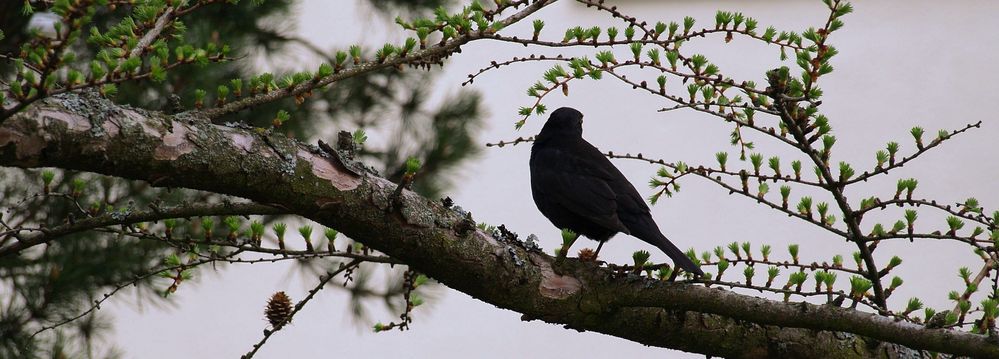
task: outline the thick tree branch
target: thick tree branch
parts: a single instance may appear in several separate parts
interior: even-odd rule
[[[978,357],[999,357],[999,346],[985,336],[945,329],[930,329],[867,313],[832,306],[780,302],[694,285],[662,282],[635,277],[620,277],[608,270],[569,260],[557,275],[552,267],[552,258],[509,238],[495,238],[475,229],[473,220],[405,189],[394,197],[397,185],[373,175],[353,172],[336,158],[282,136],[272,136],[247,130],[217,126],[195,112],[172,116],[119,106],[95,97],[66,94],[37,103],[0,125],[0,165],[22,167],[59,167],[147,181],[160,179],[157,185],[192,188],[247,198],[259,203],[272,203],[338,230],[456,289],[489,303],[524,314],[524,319],[540,319],[575,329],[596,331],[646,344],[726,357],[889,357],[911,348]]]

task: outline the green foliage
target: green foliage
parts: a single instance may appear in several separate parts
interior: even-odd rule
[[[823,279],[823,281],[827,288],[827,290],[831,291],[835,283],[837,278],[837,274],[835,273],[829,273],[827,272]]]
[[[276,127],[280,127],[286,122],[290,119],[290,113],[284,110],[279,110],[276,114],[272,122],[273,126]]]
[[[539,19],[537,19],[533,21],[533,23],[534,37],[537,38],[542,30],[545,24],[543,20]]]
[[[774,171],[776,177],[781,177],[780,162],[780,161],[779,157],[775,156],[768,158],[768,167],[772,170]]]
[[[361,128],[357,128],[352,134],[352,139],[354,143],[360,146],[363,146],[365,142],[366,142],[368,138],[364,129]]]
[[[730,264],[727,260],[723,259],[717,263],[717,266],[719,273],[718,272],[719,278],[729,266]]]
[[[726,152],[717,152],[716,155],[716,159],[722,171],[725,171],[725,169],[728,157],[728,153]]]
[[[740,250],[739,243],[737,242],[732,242],[728,244],[728,248],[737,258],[741,258],[740,254]]]
[[[764,261],[768,260],[771,252],[771,246],[767,244],[765,244],[761,246],[761,252]]]
[[[574,232],[570,230],[566,229],[562,229],[561,232],[562,243],[563,247],[566,247],[571,246],[572,243],[577,239],[578,235]]]
[[[955,232],[958,230],[962,229],[964,226],[964,222],[960,219],[958,217],[952,216],[948,216],[946,219],[947,224],[951,233]]]
[[[894,276],[891,281],[889,288],[890,289],[894,289],[900,287],[904,282],[900,277],[896,276]]]
[[[799,245],[797,244],[792,244],[788,246],[788,250],[790,255],[794,260],[796,262],[797,262],[799,250]]]
[[[922,309],[924,305],[920,299],[916,297],[914,297],[909,299],[908,304],[907,302],[905,313],[910,313],[914,311]]]
[[[780,271],[778,267],[774,266],[770,266],[768,269],[768,283],[771,282],[779,275]]]
[[[797,271],[799,272],[794,272],[790,274],[789,278],[789,282],[797,286],[799,286],[803,285],[806,281],[808,277],[807,273],[803,271]]]
[[[226,216],[223,221],[227,228],[230,233],[236,233],[239,231],[241,224],[239,217],[233,216]]]
[[[882,168],[884,164],[888,162],[889,160],[889,153],[884,150],[880,150],[876,152],[876,163],[877,161],[876,167],[878,168]]]
[[[845,162],[839,162],[839,181],[844,182],[852,178],[855,173],[851,166]]]
[[[259,221],[255,220],[251,222],[250,228],[252,237],[256,240],[259,240],[262,236],[264,234],[265,228],[264,224]]]
[[[639,61],[642,51],[642,44],[638,42],[635,42],[630,44],[630,48],[632,52],[635,61]]]
[[[421,163],[419,159],[414,157],[410,157],[406,162],[406,173],[409,174],[415,174],[421,167]]]
[[[797,160],[795,160],[791,162],[791,166],[796,178],[800,178],[802,165],[801,161]]]
[[[683,25],[684,29],[683,33],[684,35],[688,34],[693,27],[695,23],[695,19],[693,17],[687,16],[684,18],[684,22]]]
[[[760,154],[756,153],[752,153],[750,156],[750,160],[753,167],[754,171],[755,174],[759,175],[759,171],[761,166],[762,166],[763,156]]]
[[[285,235],[287,229],[287,225],[284,223],[275,223],[272,228],[275,233],[275,234],[279,239],[283,239]]]
[[[304,239],[309,240],[311,237],[313,230],[312,226],[308,225],[300,226],[298,230],[300,234]]]
[[[635,268],[640,268],[644,266],[648,261],[650,257],[650,252],[643,250],[635,251],[632,256]]]
[[[862,297],[870,290],[873,285],[871,281],[865,278],[857,276],[853,276],[850,278],[851,290],[851,294],[854,298],[858,299]]]
[[[805,197],[800,198],[799,202],[797,206],[798,213],[810,218],[812,212],[811,208],[812,202],[812,198],[808,196],[803,196]]]
[[[332,243],[335,240],[339,233],[337,230],[330,228],[326,228],[324,231],[324,235],[327,240]]]
[[[669,278],[672,274],[673,273],[672,268],[668,267],[662,267],[658,270],[657,275],[657,277],[661,280],[665,280]]]

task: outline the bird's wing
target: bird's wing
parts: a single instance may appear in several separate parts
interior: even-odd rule
[[[578,166],[584,169],[590,175],[603,179],[611,191],[616,196],[615,201],[617,210],[632,213],[649,213],[650,209],[645,202],[645,200],[631,182],[624,175],[601,151],[587,142],[584,141],[578,145],[575,152],[581,157],[590,159],[591,166]]]
[[[575,214],[603,227],[625,233],[630,233],[618,217],[617,196],[610,183],[615,177],[605,169],[595,165],[593,161],[583,157],[584,154],[554,149],[545,149],[534,154],[535,160],[546,165],[533,168],[532,181],[536,181],[533,190],[542,192],[546,199],[570,212]]]

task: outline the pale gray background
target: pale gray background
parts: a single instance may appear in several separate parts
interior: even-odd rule
[[[832,61],[837,71],[823,80],[825,111],[839,138],[833,160],[850,160],[860,172],[873,165],[874,152],[890,140],[898,140],[907,154],[914,146],[907,129],[922,124],[931,137],[939,128],[955,128],[981,119],[985,125],[888,177],[880,177],[852,195],[853,202],[874,193],[890,198],[899,175],[920,177],[919,195],[952,202],[976,195],[988,209],[999,205],[993,183],[999,170],[995,156],[999,131],[993,112],[999,93],[997,34],[993,28],[999,3],[988,1],[862,1],[831,40],[842,53]],[[633,358],[700,357],[593,333],[579,333],[549,324],[521,322],[518,313],[498,309],[449,289],[428,308],[417,308],[411,331],[376,334],[352,322],[343,291],[326,290],[295,318],[294,324],[273,337],[257,357],[362,357],[594,357],[610,355]],[[232,267],[179,290],[175,308],[137,310],[130,295],[119,296],[104,308],[116,317],[114,339],[129,358],[238,357],[262,336],[264,300],[273,292],[285,289],[296,301],[305,295],[301,280],[283,264]],[[736,151],[727,144],[729,127],[712,118],[686,111],[656,113],[665,103],[610,79],[573,83],[570,97],[554,96],[546,101],[550,109],[571,105],[586,114],[584,136],[603,150],[634,152],[692,163],[713,163],[715,151]],[[712,184],[690,178],[676,197],[661,201],[652,211],[664,232],[683,248],[694,245],[701,251],[736,240],[773,244],[776,257],[786,257],[786,243],[801,243],[803,261],[826,260],[838,253],[849,258],[853,248],[817,229],[765,209],[744,198],[729,196]],[[522,234],[537,233],[547,251],[558,244],[557,230],[537,212],[529,194],[528,145],[511,148],[486,150],[481,158],[468,162],[451,197],[482,221],[505,224]],[[654,23],[696,16],[700,25],[712,26],[716,9],[741,11],[760,20],[760,25],[799,31],[824,21],[826,13],[820,1],[615,1],[624,11]],[[907,282],[892,299],[896,307],[915,294],[936,308],[947,308],[946,292],[958,288],[957,267],[981,265],[965,247],[947,242],[884,243],[878,252],[882,262],[895,253],[907,260],[898,271]],[[361,42],[375,46],[385,41],[403,39],[387,18],[351,1],[310,0],[298,6],[299,34],[324,47]],[[506,68],[478,79],[473,87],[482,92],[490,113],[481,143],[536,134],[544,118],[532,118],[521,132],[513,130],[517,107],[530,103],[523,91],[539,78],[545,67],[531,65]],[[729,75],[762,83],[762,72],[777,65],[777,51],[738,37],[727,45],[717,35],[688,45],[706,54]],[[478,41],[450,60],[434,86],[436,97],[455,92],[467,74],[495,60],[528,53],[523,47]],[[545,19],[549,37],[560,38],[566,26],[619,25],[607,16],[566,0],[536,14]],[[632,238],[623,236],[610,242],[602,252],[604,259],[625,263],[635,249],[649,249],[658,262],[666,256]],[[617,164],[645,195],[651,193],[645,184],[656,168],[620,160]],[[784,153],[783,164],[790,163],[789,152],[764,138],[756,138],[760,151],[768,155]],[[943,228],[943,221],[924,210],[919,228]],[[398,316],[373,305],[375,320],[390,321]],[[529,21],[508,30],[528,35]],[[301,65],[319,64],[302,54]],[[590,49],[576,49],[566,54],[591,53]],[[742,277],[740,267],[730,278]]]

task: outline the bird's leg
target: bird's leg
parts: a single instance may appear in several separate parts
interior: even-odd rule
[[[674,282],[678,276],[680,272],[681,269],[678,267],[673,269],[671,274],[667,280],[669,282]]]
[[[599,243],[597,248],[595,252],[593,258],[595,262],[599,257],[599,253],[602,247],[602,245],[607,241],[601,241],[597,242]]]

